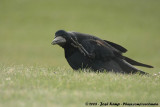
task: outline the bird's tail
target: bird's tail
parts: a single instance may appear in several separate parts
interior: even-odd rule
[[[115,59],[118,61],[116,61],[123,71],[125,73],[129,74],[133,74],[138,73],[144,75],[145,74],[149,74],[136,68],[129,63],[123,59]]]
[[[141,63],[129,58],[124,56],[125,61],[126,61],[132,65],[139,66],[141,66],[149,68],[153,68],[153,66]]]

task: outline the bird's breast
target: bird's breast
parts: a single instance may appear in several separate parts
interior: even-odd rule
[[[91,62],[89,58],[85,56],[81,53],[78,51],[77,51],[73,53],[69,53],[65,52],[65,56],[69,64],[72,68],[78,70],[76,69],[88,68],[90,66]]]

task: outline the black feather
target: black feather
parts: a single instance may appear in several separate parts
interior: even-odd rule
[[[133,73],[148,74],[138,69],[131,65],[133,65],[142,66],[150,68],[154,68],[152,66],[140,63],[122,55],[122,53],[124,53],[128,50],[118,44],[105,40],[103,40],[97,37],[87,34],[80,33],[76,32],[67,32],[63,30],[62,30],[55,32],[55,36],[61,38],[65,39],[66,42],[63,45],[59,44],[65,51],[65,57],[72,68],[76,70],[81,69],[88,68],[93,70],[94,71],[102,71],[107,70],[105,71],[110,71],[118,73]]]
[[[146,67],[151,68],[153,68],[153,66],[141,63],[134,60],[130,58],[124,56],[124,59],[129,63],[133,65]]]
[[[106,42],[110,45],[123,53],[128,52],[126,51],[128,50],[123,47],[115,43],[105,40],[104,41]]]

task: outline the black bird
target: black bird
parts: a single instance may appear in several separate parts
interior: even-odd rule
[[[67,32],[63,30],[59,30],[55,33],[55,37],[52,43],[52,45],[53,45],[57,44],[63,48],[64,48],[65,53],[65,57],[67,60],[70,66],[75,70],[88,68],[94,71],[104,71],[104,70],[113,72],[118,73],[122,73],[133,74],[138,72],[141,74],[148,74],[138,69],[131,65],[141,66],[150,68],[154,68],[152,66],[138,62],[122,55],[123,53],[127,52],[127,49],[115,43],[105,40],[103,40],[99,38],[92,35],[80,33],[78,32]]]

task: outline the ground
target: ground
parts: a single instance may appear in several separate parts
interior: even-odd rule
[[[0,106],[5,107],[14,107],[12,106],[20,107],[24,106],[25,107],[31,106],[32,107],[46,106],[51,107],[63,107],[64,105],[70,107],[79,107],[88,106],[84,104],[91,103],[110,102],[121,103],[125,102],[132,103],[160,103],[160,96],[159,92],[160,88],[160,77],[158,73],[160,72],[160,59],[159,61],[160,53],[160,35],[160,16],[159,12],[160,8],[160,1],[142,0],[123,0],[119,1],[113,0],[86,0],[77,1],[71,0],[65,1],[53,0],[55,1],[47,0],[43,1],[21,0],[10,1],[2,0],[0,2],[0,45]],[[150,69],[140,67],[138,68],[151,74],[150,76],[127,75],[108,73],[96,73],[84,71],[73,71],[68,64],[64,57],[64,53],[63,49],[57,46],[52,46],[51,43],[54,38],[54,34],[58,29],[63,29],[69,31],[75,31],[92,34],[99,37],[120,44],[129,50],[125,55],[138,61],[152,65],[156,68]]]

